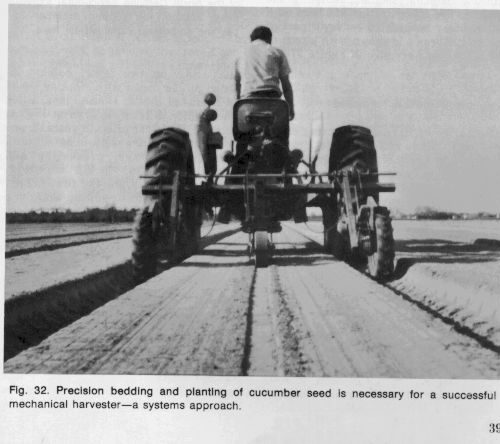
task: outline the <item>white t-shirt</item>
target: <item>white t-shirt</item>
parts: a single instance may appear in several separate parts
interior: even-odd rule
[[[253,91],[266,90],[276,90],[280,92],[280,79],[284,76],[288,76],[291,71],[286,57],[283,51],[275,47],[260,39],[256,39],[246,48],[244,52],[236,61],[236,67],[235,74],[236,78],[240,77],[241,81],[241,96],[244,97]]]

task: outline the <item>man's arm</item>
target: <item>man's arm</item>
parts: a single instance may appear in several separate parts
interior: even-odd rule
[[[289,119],[293,121],[294,115],[294,111],[293,92],[291,84],[288,75],[284,76],[283,75],[280,79],[284,97],[289,106]]]
[[[235,65],[235,83],[236,99],[240,99],[241,93],[241,75],[238,68],[238,60]]]

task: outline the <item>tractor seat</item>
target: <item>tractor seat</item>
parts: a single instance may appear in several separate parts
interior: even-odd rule
[[[245,115],[245,119],[246,123],[258,125],[263,126],[271,126],[274,122],[275,118],[274,114],[270,111],[266,111],[262,112],[249,112]]]
[[[289,110],[287,102],[278,98],[262,97],[252,97],[239,100],[234,104],[233,111],[233,135],[235,140],[239,140],[250,137],[255,133],[257,127],[268,127],[271,136],[288,139],[289,129]]]

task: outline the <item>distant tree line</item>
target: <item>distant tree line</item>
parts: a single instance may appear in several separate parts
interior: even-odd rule
[[[444,220],[451,219],[457,216],[455,213],[451,212],[442,211],[429,207],[418,207],[415,212],[416,219],[423,219]]]
[[[64,211],[59,210],[47,211],[13,212],[6,213],[6,223],[73,223],[88,223],[93,222],[110,223],[133,222],[137,209],[118,209],[114,207],[110,207],[105,209],[99,208],[89,208],[82,211],[73,211],[68,209]]]
[[[6,223],[69,223],[73,222],[78,223],[88,223],[93,222],[110,223],[133,222],[137,209],[118,209],[113,206],[105,209],[99,208],[89,208],[82,211],[62,210],[21,212],[7,212],[6,217]],[[430,207],[418,207],[413,214],[408,215],[400,213],[392,215],[396,219],[432,219],[436,220],[459,219],[499,219],[500,215],[484,212],[469,214],[441,211]],[[309,216],[309,220],[314,221],[318,221],[322,220],[322,216],[317,214],[313,214]],[[203,220],[211,220],[213,215],[203,212]]]
[[[423,206],[425,207],[417,207],[414,213],[409,215],[406,215],[399,213],[397,218],[404,219],[408,218],[413,219],[420,219],[443,220],[453,219],[458,220],[491,220],[500,219],[500,213],[481,212],[473,213],[461,213],[438,210],[431,207]]]

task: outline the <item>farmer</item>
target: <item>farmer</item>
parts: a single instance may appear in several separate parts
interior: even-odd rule
[[[268,27],[260,26],[253,30],[250,36],[251,43],[244,50],[241,56],[236,60],[235,69],[235,87],[237,99],[243,98],[260,97],[280,98],[283,94],[284,98],[288,105],[289,120],[294,119],[293,90],[289,79],[290,67],[286,56],[283,51],[271,45],[272,39],[272,32]],[[245,208],[241,199],[231,196],[221,208],[218,218],[219,222],[229,222],[231,212],[242,221],[245,217]],[[281,142],[273,149],[288,152],[288,125],[286,133],[279,134],[278,138]],[[298,223],[307,219],[302,200],[298,199],[300,206],[293,217]],[[236,157],[240,158],[247,150],[247,142],[239,140],[236,145]],[[241,174],[245,172],[245,162],[239,162],[231,167],[231,174]],[[227,179],[226,183],[241,183],[242,179]],[[279,226],[279,222],[275,221],[275,225]],[[283,158],[283,154],[276,157]]]
[[[286,56],[283,51],[271,45],[272,37],[272,32],[268,27],[260,26],[253,30],[250,36],[251,42],[245,49],[241,57],[237,58],[235,69],[235,86],[237,99],[248,97],[281,97],[282,93],[280,87],[280,83],[283,91],[284,100],[289,104],[289,117],[291,121],[294,117],[293,92],[289,77],[291,70]]]

